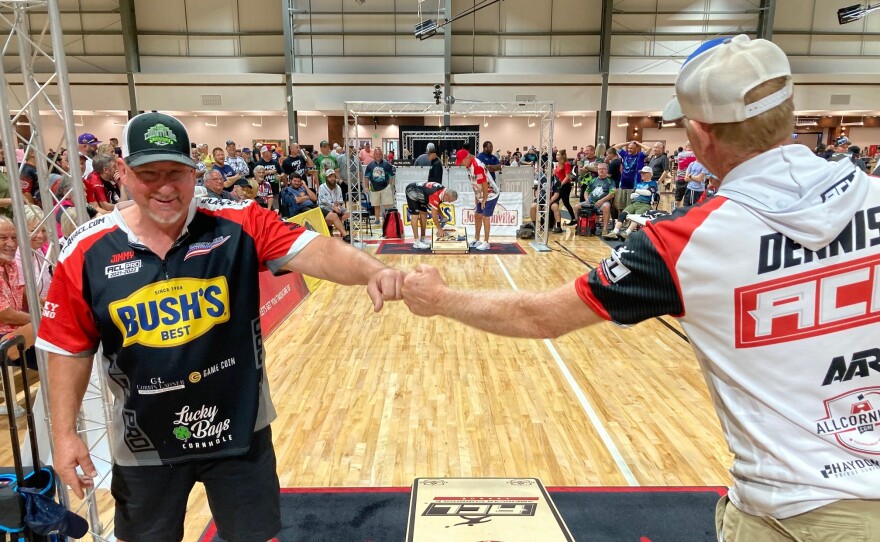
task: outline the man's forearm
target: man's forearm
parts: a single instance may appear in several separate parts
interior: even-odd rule
[[[53,434],[76,433],[78,413],[88,384],[92,365],[92,357],[72,357],[55,354],[48,354],[48,380],[52,428]]]
[[[328,237],[320,236],[312,241],[295,257],[284,267],[289,270],[344,285],[366,285],[371,276],[386,267],[383,263],[362,251],[342,242]],[[344,265],[339,264],[344,261]]]
[[[516,292],[447,290],[438,308],[439,314],[476,328],[498,335],[523,338],[555,338],[580,328],[602,321],[600,317],[591,311],[580,299],[575,292],[574,283],[570,283],[554,290],[538,293],[520,291]],[[561,303],[567,318],[555,318],[548,311],[548,307],[561,307],[555,303]]]

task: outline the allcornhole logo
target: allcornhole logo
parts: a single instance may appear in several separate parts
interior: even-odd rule
[[[826,417],[818,421],[816,429],[817,435],[824,436],[833,435],[838,442],[845,448],[859,452],[880,455],[880,431],[876,430],[880,423],[880,388],[862,388],[825,400]]]
[[[427,506],[422,515],[424,516],[458,518],[465,521],[446,526],[448,527],[465,526],[471,527],[492,521],[492,517],[534,517],[537,510],[538,497],[436,497]]]

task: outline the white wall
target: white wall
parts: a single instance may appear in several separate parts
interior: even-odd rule
[[[683,147],[687,139],[685,128],[665,128],[661,130],[649,128],[645,128],[644,132],[641,140],[647,144],[651,144],[657,141],[665,141],[667,152],[674,152],[679,146]]]
[[[880,146],[880,128],[854,127],[850,129],[849,137],[853,143],[861,148],[863,153],[868,152],[868,147],[871,145],[876,145]]]
[[[247,116],[217,116],[217,127],[210,127],[205,125],[206,120],[214,124],[215,117],[195,116],[181,116],[179,118],[187,128],[192,142],[207,143],[210,148],[225,146],[225,141],[232,138],[239,147],[252,147],[255,140],[266,139],[274,139],[287,140],[287,117],[263,117],[262,127],[256,127],[251,124],[260,121],[259,117]],[[76,122],[82,119],[84,125],[75,127],[76,135],[86,132],[94,134],[102,141],[107,141],[111,136],[121,140],[123,126],[114,123],[124,124],[127,120],[125,116],[86,115],[75,117]],[[298,126],[299,140],[303,143],[317,145],[322,139],[326,139],[328,133],[326,116],[311,116],[306,118],[300,117],[300,123],[307,122],[307,127]],[[56,150],[61,146],[63,131],[61,124],[55,116],[41,116],[42,129],[47,146]]]

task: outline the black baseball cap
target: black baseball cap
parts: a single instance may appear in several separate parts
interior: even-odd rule
[[[128,166],[135,167],[159,161],[172,161],[195,168],[195,164],[190,155],[190,140],[185,127],[179,120],[169,115],[156,112],[146,112],[138,115],[129,120],[123,131],[123,155]]]

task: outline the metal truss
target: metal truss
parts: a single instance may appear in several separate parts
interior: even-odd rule
[[[25,215],[26,201],[21,189],[20,173],[24,163],[16,167],[16,149],[23,144],[25,157],[33,154],[33,164],[37,171],[39,192],[44,218],[39,226],[46,229],[51,247],[45,258],[48,265],[56,264],[60,249],[55,216],[65,216],[79,226],[88,218],[74,126],[58,0],[19,0],[15,1],[0,1],[0,21],[6,29],[2,47],[2,57],[13,54],[11,48],[17,47],[21,70],[21,86],[13,86],[0,62],[0,129],[12,204],[13,220],[21,251],[29,251],[31,234]],[[89,432],[89,442],[97,442],[106,437],[110,400],[103,373],[98,371],[101,389],[93,390],[92,396],[103,403],[104,420],[92,423],[81,413],[80,435]],[[87,506],[92,537],[96,540],[108,540],[100,519],[95,496],[93,491],[80,507]],[[65,128],[62,141],[47,142],[41,129],[41,112],[58,117]],[[30,300],[39,299],[40,283],[32,265],[23,265],[26,293]],[[32,10],[46,12],[48,16],[40,34],[31,34],[28,15]],[[49,148],[68,151],[69,167],[66,171],[46,152]],[[46,414],[44,422],[50,434],[49,393],[46,385],[40,385],[40,391]],[[43,384],[47,379],[47,357],[43,351],[37,350],[38,367]],[[41,309],[39,303],[30,303],[30,319],[35,331],[39,328]],[[57,186],[66,185],[70,187],[65,194],[53,195],[50,175],[58,179]],[[69,498],[65,487],[58,485],[58,494],[62,504],[69,508]],[[42,70],[38,81],[34,68],[39,63],[45,66],[46,60],[54,67],[53,71]],[[63,200],[72,200],[76,215],[72,217],[68,206],[60,205]],[[111,459],[92,456],[97,464]],[[25,137],[26,127],[30,127],[30,135]],[[20,134],[16,127],[23,127]]]
[[[536,179],[544,177],[545,193],[549,194],[551,184],[553,155],[551,156],[553,145],[552,141],[555,106],[554,102],[534,102],[458,102],[451,104],[449,114],[455,116],[471,115],[480,116],[498,115],[540,117],[541,127],[538,149],[539,159],[536,169]],[[444,105],[431,102],[369,102],[353,101],[345,103],[345,148],[358,141],[358,118],[395,115],[400,116],[441,116],[445,114]],[[348,190],[352,207],[351,233],[352,245],[363,249],[362,235],[359,217],[360,211],[360,200],[364,185],[352,181]],[[547,226],[549,209],[545,206],[539,206],[535,240],[531,245],[538,251],[549,251]],[[358,179],[362,180],[364,166],[358,161],[359,172]],[[430,137],[442,139],[443,132],[431,132]],[[543,159],[543,148],[547,148],[547,160]]]
[[[459,141],[476,135],[476,144],[475,148],[480,148],[480,143],[479,132],[466,131],[438,128],[437,131],[402,131],[400,136],[403,141],[402,146],[409,153],[402,155],[415,158],[413,150],[413,145],[416,140],[447,141]],[[445,156],[443,161],[445,164]]]

